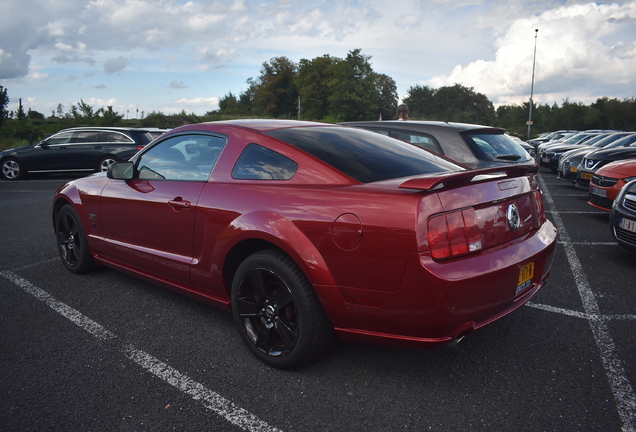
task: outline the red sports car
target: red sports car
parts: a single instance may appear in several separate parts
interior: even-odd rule
[[[456,344],[467,334],[515,310],[529,300],[545,284],[555,251],[557,231],[546,218],[541,193],[530,165],[471,170],[421,148],[370,131],[320,123],[267,120],[243,120],[190,125],[171,130],[128,161],[114,164],[108,172],[72,181],[57,190],[53,207],[54,227],[62,261],[71,272],[83,273],[100,264],[116,268],[232,311],[241,336],[254,355],[272,367],[291,368],[313,360],[326,350],[334,333],[344,339],[422,348]]]

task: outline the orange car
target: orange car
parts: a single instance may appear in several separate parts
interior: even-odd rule
[[[616,161],[608,164],[597,170],[590,183],[589,188],[589,197],[588,204],[607,211],[611,210],[614,201],[621,190],[628,182],[636,179],[636,160],[631,159]]]

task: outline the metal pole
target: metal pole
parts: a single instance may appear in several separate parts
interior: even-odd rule
[[[536,56],[536,47],[537,41],[538,29],[535,29],[535,42],[534,46],[533,67],[532,71],[531,92],[529,106],[529,116],[527,124],[528,127],[527,132],[527,139],[530,139],[532,120],[533,96],[533,90],[535,70]]]
[[[301,110],[301,99],[299,95],[298,98],[298,103],[297,107],[298,115],[298,120],[300,120]]]

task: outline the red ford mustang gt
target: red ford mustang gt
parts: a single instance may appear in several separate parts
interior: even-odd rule
[[[515,310],[529,300],[546,282],[555,250],[557,230],[545,217],[542,196],[530,166],[515,166],[470,170],[427,150],[365,130],[311,122],[263,120],[242,120],[190,125],[171,130],[130,160],[113,165],[108,172],[72,181],[57,190],[53,207],[53,222],[62,261],[71,272],[82,273],[104,264],[231,310],[242,338],[255,356],[273,367],[292,368],[311,361],[326,350],[334,333],[344,339],[422,348],[456,343],[467,334]]]

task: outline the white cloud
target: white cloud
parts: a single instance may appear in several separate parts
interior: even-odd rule
[[[520,103],[529,98],[535,28],[539,28],[535,83],[535,101],[548,102],[566,99],[589,101],[601,96],[636,97],[634,76],[636,53],[636,1],[598,2],[583,0],[405,0],[395,6],[379,0],[356,1],[328,0],[301,2],[293,0],[226,0],[222,1],[142,0],[56,0],[3,0],[0,21],[0,84],[7,86],[12,97],[23,95],[57,104],[108,93],[124,105],[142,103],[146,112],[167,107],[180,111],[184,102],[174,100],[177,91],[196,108],[195,100],[207,100],[203,113],[216,103],[198,95],[222,95],[230,91],[237,93],[246,88],[245,78],[258,76],[262,62],[285,55],[295,62],[327,54],[343,58],[352,49],[361,48],[364,55],[371,55],[374,69],[395,78],[401,95],[411,86],[420,83],[437,86],[461,83],[487,95],[493,102]]]
[[[206,112],[208,110],[218,109],[219,97],[213,96],[215,97],[202,98],[204,97],[199,97],[191,99],[181,98],[173,102],[178,106],[185,107],[205,108]]]
[[[634,40],[622,40],[613,45],[603,41],[627,29],[631,30],[627,34],[633,38],[636,21],[636,2],[624,4],[600,5],[592,3],[563,6],[530,18],[521,18],[512,22],[505,34],[496,41],[497,50],[494,61],[475,60],[465,66],[457,65],[450,74],[434,77],[422,83],[436,87],[458,83],[472,87],[494,99],[506,102],[515,101],[527,101],[531,85],[535,36],[534,29],[538,29],[535,80],[535,101],[549,102],[565,93],[575,100],[590,99],[595,100],[602,88],[618,83],[633,83],[636,89],[636,81],[628,71],[636,69],[636,46]],[[632,93],[624,97],[636,97],[636,90]]]

